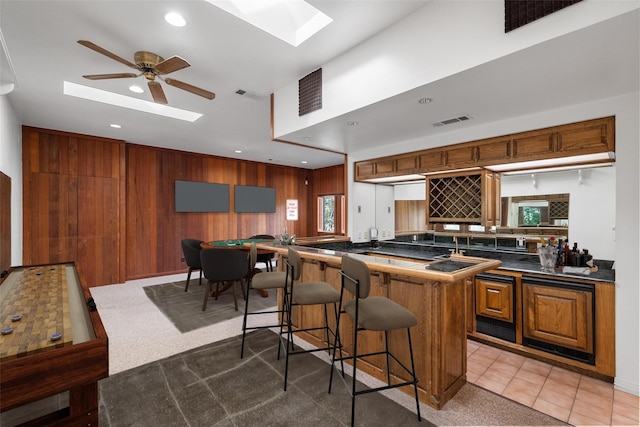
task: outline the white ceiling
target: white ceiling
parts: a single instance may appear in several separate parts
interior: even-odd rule
[[[16,81],[16,89],[7,95],[20,121],[26,125],[126,140],[127,142],[312,169],[342,163],[343,155],[277,142],[270,140],[270,94],[290,84],[427,4],[429,0],[345,1],[314,0],[310,2],[334,19],[333,23],[296,48],[255,28],[204,1],[14,1],[0,0],[0,26],[10,62],[3,55],[1,81]],[[455,126],[472,126],[621,94],[638,91],[638,20],[622,16],[528,49],[287,136],[287,140],[304,143],[307,136],[319,147],[346,153],[450,130],[446,127],[435,128],[430,123],[463,114],[470,114],[474,120]],[[132,62],[134,51],[149,50],[166,58],[178,54],[192,65],[170,76],[217,93],[212,101],[163,84],[170,106],[203,113],[202,119],[189,123],[62,95],[64,80],[151,101],[149,92],[137,96],[127,89],[134,79],[87,81],[81,75],[130,72],[127,67],[76,43],[80,39],[88,40]],[[165,23],[162,16],[168,11],[178,11],[187,19],[187,27],[177,29]],[[415,102],[424,95],[437,99],[426,116]],[[345,139],[344,123],[354,119],[361,123]],[[247,90],[251,96],[236,95],[238,89]],[[122,124],[122,130],[109,128],[110,123]],[[145,85],[144,77],[137,77],[136,84]],[[387,123],[401,123],[392,127]]]

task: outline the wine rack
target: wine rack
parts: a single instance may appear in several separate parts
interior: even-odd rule
[[[549,201],[549,219],[568,219],[569,203],[568,201]]]
[[[427,180],[428,222],[480,222],[482,217],[482,174],[475,174],[454,176],[432,177]]]

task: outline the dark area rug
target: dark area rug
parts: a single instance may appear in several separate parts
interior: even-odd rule
[[[269,330],[259,330],[248,334],[244,360],[239,358],[241,336],[214,343],[113,375],[99,382],[99,395],[100,425],[108,427],[126,426],[347,426],[350,422],[350,398],[342,382],[335,375],[332,393],[328,395],[329,365],[312,354],[295,355],[290,358],[288,391],[283,391],[284,358],[276,359],[278,336]],[[419,423],[414,413],[379,393],[364,394],[356,400],[356,426],[381,426],[400,425],[404,426],[521,425],[567,425],[553,418],[474,386],[467,384],[442,410],[438,411],[422,405],[423,421]]]
[[[239,283],[237,287],[238,311],[234,310],[233,294],[231,288],[221,294],[217,301],[210,296],[206,310],[202,312],[202,306],[204,299],[204,294],[207,288],[205,280],[199,286],[197,277],[190,281],[188,292],[184,291],[186,281],[174,282],[144,287],[145,294],[176,327],[181,332],[186,332],[244,315],[245,302]],[[277,303],[276,292],[270,292],[268,297],[264,298],[252,289],[249,299],[249,311],[255,311],[275,307]]]

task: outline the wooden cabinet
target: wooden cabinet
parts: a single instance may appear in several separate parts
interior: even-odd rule
[[[492,318],[510,323],[514,323],[514,287],[512,283],[506,283],[485,279],[477,278],[475,282],[475,305],[476,314],[479,315]]]
[[[481,224],[488,227],[501,225],[501,215],[502,211],[501,206],[501,174],[496,172],[486,171],[483,173],[482,194],[482,217]]]
[[[411,173],[425,173],[444,172],[448,170],[475,167],[483,167],[536,160],[553,159],[579,155],[611,152],[615,152],[615,116],[591,120],[473,141],[388,157],[355,162],[355,181],[364,181],[378,177],[389,177],[405,175]]]
[[[594,328],[593,305],[593,292],[528,283],[523,280],[523,336],[529,338],[591,354],[594,348],[593,332]]]

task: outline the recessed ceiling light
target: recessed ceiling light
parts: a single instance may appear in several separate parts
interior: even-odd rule
[[[350,126],[354,126],[358,125],[358,122],[356,121],[350,121],[346,123]]]
[[[166,22],[170,24],[171,25],[178,27],[182,27],[186,25],[186,22],[184,18],[179,14],[174,12],[169,12],[171,13],[167,13],[164,17]]]
[[[118,124],[110,124],[110,127],[118,129],[120,129],[122,126]]]
[[[304,160],[300,162],[303,164],[307,164],[309,162],[305,160]]]
[[[239,154],[242,153],[242,150],[235,150],[234,152]]]
[[[193,122],[200,118],[202,114],[139,99],[85,86],[79,84],[63,81],[63,94],[102,103],[158,115],[186,121]]]
[[[427,104],[432,102],[432,99],[430,98],[422,98],[418,100],[419,105],[420,104]]]
[[[307,141],[311,139],[311,137],[307,136],[306,135],[303,139]]]
[[[141,87],[136,85],[133,85],[129,87],[129,90],[135,93],[143,93],[144,91]]]

